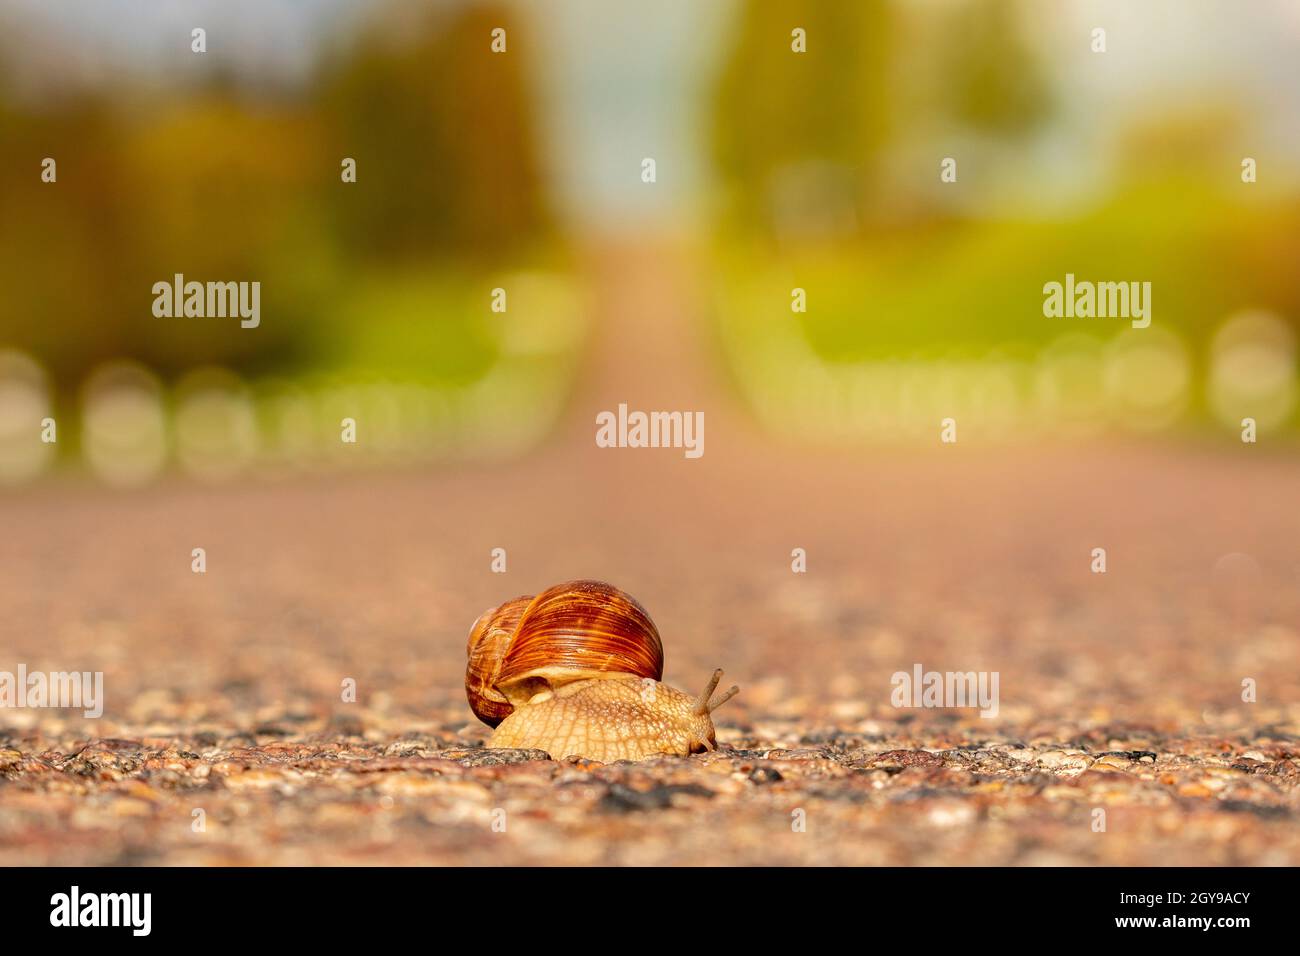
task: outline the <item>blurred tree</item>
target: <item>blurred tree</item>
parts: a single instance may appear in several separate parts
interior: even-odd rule
[[[110,320],[121,284],[122,269],[130,258],[129,221],[118,186],[122,170],[119,156],[113,147],[112,118],[99,98],[84,94],[52,97],[49,112],[37,112],[14,103],[0,110],[0,263],[0,346],[15,346],[37,356],[58,380],[66,381],[85,371],[91,356],[113,351],[120,341],[120,330]],[[55,160],[57,181],[48,184],[40,178],[45,157]],[[140,296],[147,313],[147,287]]]
[[[118,188],[131,209],[133,256],[122,268],[121,326],[135,344],[133,354],[159,369],[175,373],[193,365],[198,357],[234,365],[246,371],[279,367],[307,357],[335,289],[336,250],[309,184],[319,156],[319,118],[284,103],[263,103],[251,108],[239,102],[233,90],[219,82],[177,104],[158,104],[148,120],[120,141],[127,167]],[[268,320],[254,334],[222,319],[160,321],[153,317],[148,292],[154,282],[171,278],[176,272],[197,280],[261,281],[261,311]]]
[[[322,106],[332,153],[357,159],[359,177],[355,188],[341,190],[334,185],[325,193],[337,216],[341,239],[352,253],[392,259],[394,255],[417,259],[432,253],[466,255],[490,261],[511,255],[537,239],[547,220],[525,71],[526,46],[512,28],[512,16],[496,6],[459,4],[455,9],[424,10],[412,21],[407,9],[400,36],[393,36],[392,21],[382,21],[329,70]],[[507,29],[507,52],[498,55],[490,50],[491,31],[499,26]]]
[[[731,210],[741,225],[779,231],[841,229],[859,219],[872,183],[874,161],[890,125],[888,97],[890,55],[894,45],[894,20],[886,0],[828,3],[817,0],[751,0],[742,6],[731,52],[722,71],[717,92],[712,147],[717,167],[731,188]],[[805,30],[807,53],[792,50],[792,30]]]
[[[73,389],[106,357],[137,359],[168,377],[213,362],[248,373],[299,369],[331,355],[338,327],[366,311],[344,298],[390,284],[390,266],[415,263],[426,276],[450,256],[474,258],[477,267],[497,267],[538,239],[547,223],[521,48],[512,30],[506,55],[490,52],[491,29],[511,22],[495,7],[461,4],[394,6],[365,41],[337,57],[302,94],[247,85],[220,68],[173,90],[121,84],[107,90],[49,91],[14,104],[0,83],[0,214],[0,345],[28,350],[50,369],[61,389]],[[196,281],[260,281],[263,322],[255,332],[240,328],[238,320],[153,317],[151,287],[179,272]],[[58,160],[58,184],[40,182],[40,162],[46,155]],[[358,159],[357,184],[340,183],[342,157]],[[384,301],[419,302],[411,318],[428,319],[428,301],[409,294]],[[463,313],[459,300],[439,312]],[[442,288],[424,278],[421,290]]]
[[[1007,136],[1026,134],[1039,124],[1050,112],[1052,99],[1043,67],[1024,36],[1024,10],[1018,0],[970,0],[943,21],[948,23],[941,62],[942,100],[957,121],[988,134]]]
[[[129,120],[96,95],[84,93],[45,104],[40,111],[0,111],[0,137],[8,147],[0,181],[0,279],[10,291],[0,316],[0,340],[36,354],[64,387],[72,387],[106,357],[135,358],[168,375],[211,361],[244,368],[281,365],[308,347],[315,321],[330,292],[330,247],[305,184],[315,121],[276,104],[249,111],[236,103],[227,89],[196,92],[182,102],[154,101]],[[197,281],[261,281],[263,316],[276,316],[251,335],[236,320],[184,318],[160,320],[152,314],[152,285],[180,273]],[[46,155],[57,161],[57,183],[42,183],[40,162]]]

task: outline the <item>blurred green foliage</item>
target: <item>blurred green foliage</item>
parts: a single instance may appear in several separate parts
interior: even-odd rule
[[[550,222],[541,183],[523,50],[495,57],[489,49],[490,30],[514,23],[509,7],[475,3],[430,9],[397,32],[383,16],[365,34],[330,56],[304,90],[239,89],[217,75],[196,91],[125,87],[21,101],[0,90],[0,342],[38,357],[61,391],[76,387],[95,364],[108,357],[137,359],[168,377],[199,364],[222,364],[249,375],[351,367],[400,367],[424,379],[462,381],[483,373],[493,360],[483,329],[492,274],[544,255]],[[177,273],[198,281],[261,281],[263,322],[255,332],[223,319],[157,319],[152,314],[152,285]],[[59,163],[56,187],[40,182],[40,163],[48,155]],[[340,176],[343,157],[357,160],[357,183],[344,184]]]
[[[896,356],[935,357],[963,353],[977,355],[997,345],[1039,345],[1068,331],[1108,337],[1128,326],[1121,319],[1045,319],[1043,284],[1073,273],[1078,281],[1150,281],[1155,322],[1203,343],[1228,314],[1243,308],[1265,308],[1282,315],[1300,315],[1300,282],[1286,253],[1291,236],[1300,235],[1300,200],[1268,210],[1242,205],[1222,191],[1208,197],[1198,181],[1182,179],[1130,186],[1084,214],[1062,220],[1015,218],[986,222],[954,222],[937,234],[933,228],[894,230],[831,249],[823,246],[789,250],[779,263],[757,268],[752,254],[736,251],[724,258],[724,278],[739,314],[752,316],[755,329],[767,322],[798,322],[812,348],[827,361],[852,361]],[[807,313],[791,316],[789,305],[790,276],[811,296]]]
[[[727,226],[780,239],[795,219],[818,223],[817,230],[861,235],[882,219],[891,187],[882,168],[887,150],[944,116],[958,133],[1020,137],[1039,126],[1051,116],[1052,96],[1044,69],[1023,28],[1024,5],[1016,0],[976,0],[944,10],[940,18],[892,0],[827,3],[820,0],[750,0],[740,6],[739,22],[716,87],[710,140],[713,161],[726,188]],[[792,51],[792,28],[805,30],[808,52]]]
[[[1124,318],[1054,319],[1043,316],[1044,284],[1072,274],[1081,282],[1151,282],[1153,324],[1187,345],[1194,391],[1206,389],[1209,341],[1230,315],[1262,309],[1300,331],[1300,272],[1295,265],[1294,237],[1300,234],[1300,197],[1240,182],[1243,125],[1254,106],[1224,94],[1160,101],[1115,121],[1113,142],[1081,144],[1071,117],[1051,80],[1045,45],[1030,42],[1039,8],[1016,0],[975,0],[913,6],[898,0],[847,4],[754,1],[740,7],[742,19],[717,85],[712,140],[716,171],[728,200],[717,236],[721,336],[731,351],[732,368],[750,368],[744,388],[764,390],[771,408],[792,404],[791,389],[812,389],[856,363],[922,362],[1013,355],[1031,360],[1051,341],[1076,332],[1108,342],[1130,325]],[[1066,163],[1090,185],[1062,203],[1054,194],[1054,163]],[[789,31],[794,24],[808,27],[808,53],[791,53]],[[940,158],[960,156],[960,180],[940,182]],[[1065,130],[1065,151],[1035,151],[1042,141]],[[791,288],[806,289],[807,312],[791,314]],[[824,365],[809,378],[798,371],[810,356]]]

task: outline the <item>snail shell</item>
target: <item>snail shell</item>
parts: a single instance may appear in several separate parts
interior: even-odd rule
[[[495,728],[516,709],[544,691],[554,691],[580,681],[617,676],[660,681],[665,660],[658,630],[646,611],[634,598],[612,585],[600,581],[580,580],[556,585],[535,596],[518,597],[482,614],[469,635],[466,692],[472,711],[483,721]]]

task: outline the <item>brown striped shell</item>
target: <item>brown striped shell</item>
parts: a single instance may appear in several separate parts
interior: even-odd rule
[[[537,693],[576,681],[618,675],[661,680],[664,660],[661,641],[656,627],[646,611],[634,598],[612,585],[600,581],[580,580],[556,585],[535,596],[520,597],[484,612],[470,630],[465,687],[471,708],[480,719],[494,727]]]

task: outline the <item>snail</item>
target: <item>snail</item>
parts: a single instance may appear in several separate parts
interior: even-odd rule
[[[701,695],[692,696],[660,682],[665,659],[657,628],[641,604],[620,589],[600,581],[578,580],[554,586],[537,595],[516,598],[486,612],[472,625],[467,648],[466,692],[473,713],[494,728],[488,747],[544,750],[555,759],[576,756],[604,762],[642,759],[656,754],[685,755],[717,749],[711,713],[737,693],[737,686],[712,699],[723,672],[716,669]]]

